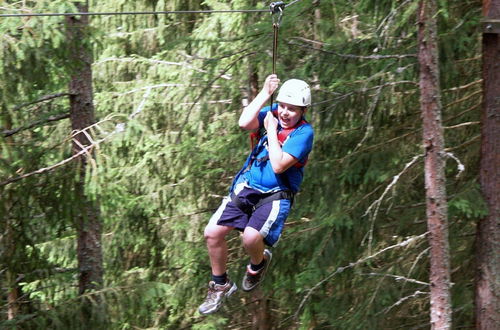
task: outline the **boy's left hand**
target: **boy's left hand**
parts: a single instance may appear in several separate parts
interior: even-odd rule
[[[271,111],[269,111],[266,116],[264,120],[264,126],[267,131],[273,130],[276,131],[278,126],[278,119],[273,115]]]

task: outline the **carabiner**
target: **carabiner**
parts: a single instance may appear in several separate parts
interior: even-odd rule
[[[273,25],[279,26],[281,23],[284,7],[285,9],[285,3],[282,1],[278,1],[276,2],[271,2],[270,5],[270,12],[272,16],[272,19]],[[276,20],[276,15],[278,15],[278,17]]]

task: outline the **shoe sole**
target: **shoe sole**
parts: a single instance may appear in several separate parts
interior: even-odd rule
[[[238,290],[236,283],[233,282],[233,284],[231,288],[230,289],[219,302],[219,303],[212,308],[204,312],[198,310],[200,314],[205,315],[211,314],[217,312],[223,304],[223,302],[235,292]]]
[[[255,285],[249,288],[246,288],[244,284],[245,281],[243,279],[242,284],[242,290],[245,292],[249,292],[251,291],[260,285],[263,281],[270,264],[272,259],[272,253],[267,249],[265,249],[264,252],[265,255],[267,253],[268,258],[265,266],[262,272],[261,278],[259,282]]]

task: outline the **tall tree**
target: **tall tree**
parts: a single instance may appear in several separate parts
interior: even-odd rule
[[[77,132],[73,138],[73,155],[81,152],[83,148],[88,148],[92,143],[88,128],[95,123],[94,114],[92,83],[92,55],[88,35],[89,27],[88,16],[72,17],[67,18],[68,35],[70,47],[70,59],[74,65],[69,85],[70,97],[70,115],[72,131]],[[102,226],[97,203],[87,196],[85,190],[85,179],[91,152],[86,152],[79,157],[77,181],[75,182],[74,195],[76,204],[74,217],[76,221],[77,233],[77,249],[79,273],[79,294],[85,293],[101,286],[103,282],[103,266],[101,240]],[[88,12],[88,1],[75,3],[80,12]]]
[[[499,247],[500,239],[500,145],[498,135],[500,131],[500,70],[499,66],[500,60],[500,0],[484,0],[483,5],[484,27],[482,44],[483,48],[483,98],[481,122],[481,146],[480,179],[481,190],[489,211],[488,215],[480,220],[477,228],[476,243],[476,261],[475,316],[477,329],[500,329],[500,251]]]
[[[425,173],[426,211],[429,234],[430,254],[430,285],[431,325],[433,329],[450,329],[452,314],[450,292],[450,270],[446,192],[445,181],[445,164],[444,137],[441,116],[441,94],[440,90],[438,49],[437,38],[437,5],[435,0],[421,0],[418,13],[418,55],[420,67],[420,100],[423,123],[423,144],[425,151]]]

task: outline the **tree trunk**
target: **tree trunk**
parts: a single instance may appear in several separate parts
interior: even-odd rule
[[[483,35],[483,108],[481,122],[481,145],[480,182],[483,196],[487,204],[489,214],[478,222],[476,240],[476,264],[475,311],[476,329],[500,329],[500,253],[498,247],[500,240],[500,178],[499,174],[500,154],[500,144],[498,138],[498,132],[500,132],[500,6],[500,0],[485,1],[483,3],[483,13],[485,21]]]
[[[418,29],[418,53],[420,68],[420,99],[423,123],[423,143],[425,150],[425,179],[427,219],[429,233],[430,255],[430,320],[432,329],[450,329],[452,317],[450,293],[450,270],[447,213],[447,207],[444,170],[445,164],[444,141],[441,117],[441,101],[439,85],[439,76],[436,15],[437,15],[436,0],[421,0],[419,6]]]
[[[101,240],[101,224],[98,205],[85,194],[85,177],[87,165],[87,156],[83,155],[79,158],[78,177],[74,190],[76,203],[75,208],[76,212],[75,217],[77,229],[77,251],[79,270],[79,293],[82,294],[102,286],[103,280],[103,274]],[[70,95],[70,117],[73,130],[81,130],[95,123],[94,117],[91,64],[92,56],[89,45],[90,43],[86,35],[88,30],[88,16],[74,17],[67,18],[70,49],[70,59],[74,67],[69,85]],[[78,153],[83,147],[92,144],[87,135],[80,133],[74,137],[73,148],[73,153]],[[85,2],[76,4],[80,12],[88,12],[88,4]]]

